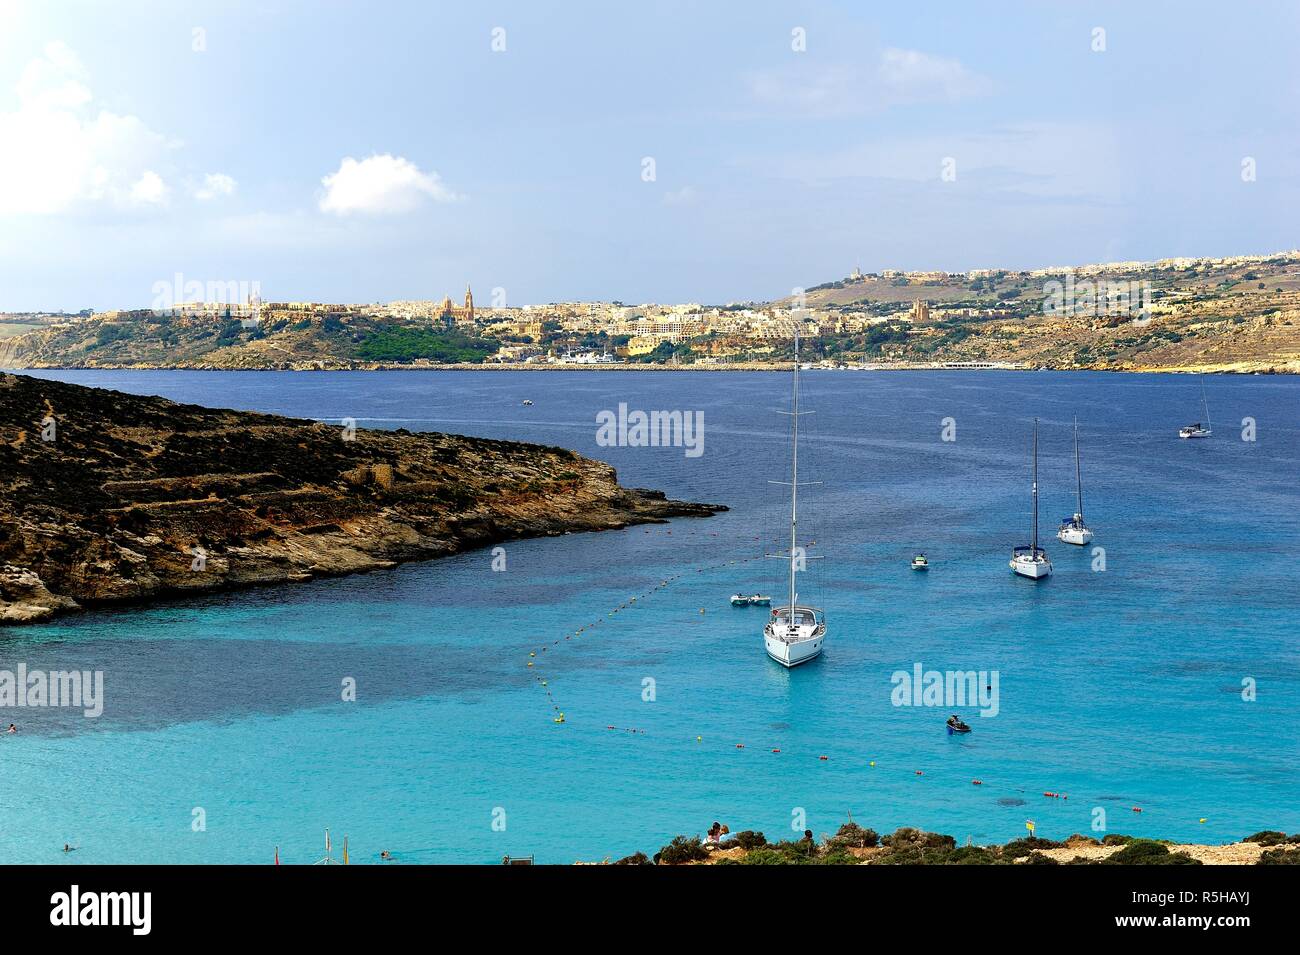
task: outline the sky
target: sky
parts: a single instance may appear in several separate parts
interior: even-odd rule
[[[242,283],[269,301],[369,302],[461,296],[468,282],[481,305],[583,300],[722,303],[776,298],[853,271],[1042,267],[1102,261],[1263,253],[1300,247],[1300,62],[1295,55],[1300,9],[1296,3],[804,2],[361,2],[0,0],[0,311],[149,307],[160,283]]]

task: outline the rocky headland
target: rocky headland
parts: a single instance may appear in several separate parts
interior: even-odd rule
[[[355,429],[278,416],[214,409],[11,374],[0,374],[0,624],[32,622],[84,607],[368,571],[520,538],[612,529],[684,516],[707,516],[725,507],[668,500],[659,492],[621,487],[612,467],[565,449],[445,434]]]

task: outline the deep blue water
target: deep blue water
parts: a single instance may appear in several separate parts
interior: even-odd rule
[[[0,631],[0,667],[103,669],[108,702],[99,720],[53,709],[0,712],[22,732],[0,738],[0,862],[55,862],[71,841],[70,862],[225,862],[310,862],[323,854],[322,829],[349,835],[353,861],[375,861],[382,848],[409,862],[487,862],[518,853],[555,863],[655,850],[677,833],[701,833],[715,819],[782,839],[795,826],[829,834],[848,816],[884,832],[908,823],[983,842],[1016,837],[1031,818],[1045,837],[1090,831],[1099,806],[1110,832],[1227,842],[1263,828],[1300,829],[1295,713],[1300,699],[1297,479],[1300,474],[1300,380],[1280,377],[1211,377],[1207,382],[1215,438],[1180,442],[1176,428],[1199,415],[1196,379],[1182,376],[980,372],[807,373],[801,478],[825,482],[806,491],[802,537],[817,541],[801,594],[825,605],[831,629],[822,659],[787,673],[762,653],[763,610],[728,607],[733,590],[780,592],[784,564],[759,556],[783,527],[787,448],[788,377],[761,373],[239,373],[78,371],[47,376],[191,402],[414,430],[435,429],[561,445],[615,464],[624,483],[731,506],[716,518],[507,544],[507,571],[493,572],[487,550],[374,574],[67,617],[49,625]],[[890,674],[921,662],[926,669],[998,670],[1000,714],[990,719],[966,709],[971,736],[945,735],[946,709],[892,706]],[[680,448],[598,448],[595,415],[622,402],[631,408],[704,411],[704,455],[689,459]],[[1029,427],[1040,420],[1043,536],[1057,574],[1038,585],[1011,576],[1006,558],[1029,535]],[[1073,510],[1072,416],[1080,417],[1086,513],[1106,560],[1054,541],[1056,521]],[[920,548],[932,557],[929,574],[911,573],[906,562]],[[358,702],[340,700],[343,678],[356,678]],[[568,718],[557,726],[540,676]],[[939,440],[944,417],[956,419],[957,441]],[[1244,417],[1256,419],[1257,441],[1240,440]],[[1242,700],[1243,679],[1256,680],[1258,699]],[[194,808],[205,811],[206,831],[192,831]]]

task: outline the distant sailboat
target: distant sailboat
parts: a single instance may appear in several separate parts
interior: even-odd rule
[[[1076,467],[1077,508],[1073,516],[1062,522],[1057,534],[1058,539],[1065,543],[1082,546],[1088,544],[1093,538],[1093,532],[1086,526],[1083,516],[1081,476],[1077,416],[1074,423],[1075,463]]]
[[[1201,376],[1200,382],[1201,388],[1201,400],[1203,411],[1203,423],[1198,421],[1179,430],[1179,437],[1183,439],[1206,438],[1212,435],[1211,423],[1205,395],[1204,382],[1204,376]]]
[[[1045,551],[1038,546],[1038,484],[1037,480],[1038,442],[1038,419],[1035,417],[1033,436],[1033,478],[1032,489],[1033,511],[1032,545],[1015,547],[1009,563],[1010,568],[1018,575],[1037,580],[1052,575],[1053,569]]]
[[[805,559],[797,539],[798,442],[799,400],[799,386],[798,331],[796,327],[794,341],[792,431],[792,454],[790,548],[788,554],[773,554],[768,556],[789,560],[789,581],[788,604],[773,609],[764,631],[765,650],[771,658],[789,669],[817,657],[822,651],[826,630],[824,610],[808,606],[800,606],[797,601],[796,572],[798,564]]]

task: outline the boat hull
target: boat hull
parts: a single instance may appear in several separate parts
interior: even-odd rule
[[[764,634],[765,649],[769,657],[786,668],[791,668],[813,660],[821,654],[824,640],[824,635],[791,643],[776,637]]]
[[[1016,575],[1036,580],[1051,576],[1053,570],[1050,561],[1046,560],[1020,559],[1013,558],[1008,564]]]
[[[1093,538],[1093,532],[1086,528],[1064,527],[1059,530],[1057,535],[1058,539],[1064,543],[1080,546],[1084,546],[1091,542]]]

